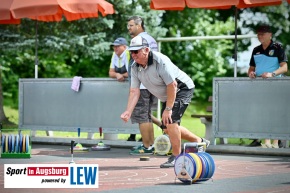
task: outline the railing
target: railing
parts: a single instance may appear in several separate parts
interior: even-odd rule
[[[265,79],[259,78],[255,79],[245,78],[215,78],[213,81],[213,122],[214,134],[216,138],[220,137],[231,138],[270,139],[290,140],[290,104],[290,78],[286,77],[284,78],[271,78]]]
[[[33,131],[37,131],[42,130],[47,131],[66,131],[77,132],[77,128],[81,128],[81,132],[88,132],[88,138],[92,138],[94,133],[98,133],[101,127],[104,134],[139,134],[138,124],[124,123],[120,117],[121,113],[126,109],[129,91],[129,84],[127,81],[123,82],[119,82],[114,79],[108,78],[81,78],[80,89],[78,93],[71,89],[72,79],[59,79],[19,79],[19,129],[29,129]],[[43,140],[55,141],[56,139],[47,139],[40,139]],[[35,137],[31,140],[37,140]]]

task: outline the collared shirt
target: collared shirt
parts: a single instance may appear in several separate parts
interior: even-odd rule
[[[158,49],[158,45],[155,39],[146,32],[142,32],[137,35],[140,36],[144,38],[146,40],[148,44],[150,49],[154,51],[158,51],[156,52],[160,51]],[[142,83],[140,86],[140,89],[146,89],[144,85]],[[129,81],[131,82],[131,76],[130,74],[132,73],[130,72],[131,68],[129,71],[129,78],[130,76]],[[135,61],[132,58],[131,65],[133,65]]]
[[[123,74],[127,72],[128,72],[128,68],[130,59],[130,54],[128,50],[125,50],[120,56],[119,58],[118,55],[114,52],[113,52],[111,60],[110,68],[114,68],[117,73]]]
[[[139,88],[141,83],[155,96],[163,102],[167,101],[167,85],[171,83],[176,80],[180,86],[182,84],[182,88],[178,86],[179,89],[191,89],[195,87],[195,86],[191,78],[174,64],[172,62],[167,56],[159,52],[150,51],[148,61],[148,65],[144,68],[140,65],[136,63],[133,64],[131,70],[132,70],[131,75],[131,88]]]
[[[287,62],[287,57],[283,48],[281,44],[271,41],[270,45],[264,50],[262,46],[262,44],[254,48],[252,54],[250,62],[250,66],[254,66],[255,68],[256,74],[257,76],[261,76],[264,72],[273,72],[279,68],[281,62]]]

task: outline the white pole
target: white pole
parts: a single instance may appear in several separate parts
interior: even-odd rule
[[[235,47],[234,52],[234,76],[236,79],[237,75],[237,23],[238,9],[239,8],[235,7],[235,38],[234,49]]]
[[[38,66],[39,65],[35,64],[35,79],[39,78],[38,77]]]
[[[161,37],[157,38],[158,43],[159,42],[165,42],[180,41],[197,40],[208,40],[225,39],[235,39],[235,35],[222,35],[218,36],[198,36],[182,37],[178,37],[160,38]],[[237,35],[237,39],[251,38],[258,37],[254,34],[249,34],[245,35]]]
[[[161,120],[161,106],[160,101],[158,98],[157,105],[157,119],[160,120]],[[158,41],[158,49],[160,53],[161,51],[161,41]]]
[[[38,27],[38,22],[36,19],[35,27],[36,25],[35,29],[36,27],[35,31],[36,29],[35,40],[35,79],[39,78],[38,77],[38,31],[37,33]]]

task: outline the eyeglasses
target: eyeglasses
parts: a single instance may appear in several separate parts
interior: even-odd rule
[[[127,29],[131,28],[137,25],[128,24],[127,27]]]
[[[139,50],[131,50],[130,53],[132,54],[135,53],[133,54],[138,54]]]

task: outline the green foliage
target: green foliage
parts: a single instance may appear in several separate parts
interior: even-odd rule
[[[19,120],[18,112],[19,111],[12,108],[8,107],[10,106],[6,106],[5,105],[4,110],[7,115],[8,120],[17,125]]]
[[[194,96],[198,99],[206,100],[212,93],[212,78],[220,76],[224,76],[228,71],[232,71],[228,60],[231,58],[234,44],[232,40],[221,39],[223,40],[199,40],[164,43],[162,45],[162,52],[170,56],[174,63],[191,76],[195,83],[196,87]],[[225,21],[218,20],[219,16],[219,12],[213,10],[197,9],[190,9],[188,8],[183,11],[167,11],[163,17],[163,26],[169,29],[167,36],[170,37],[177,37],[181,35],[182,37],[191,36],[206,36],[229,35],[234,31],[234,21],[230,18]]]

